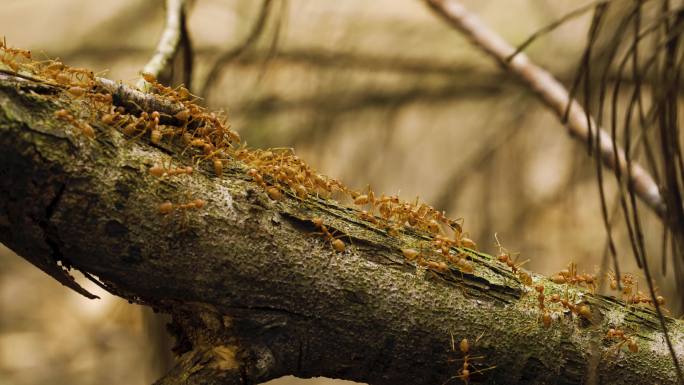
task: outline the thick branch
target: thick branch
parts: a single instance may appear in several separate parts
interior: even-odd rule
[[[576,101],[571,102],[567,91],[550,73],[535,64],[522,52],[510,58],[517,51],[473,14],[456,0],[426,0],[427,4],[437,13],[462,33],[478,48],[493,58],[504,68],[513,74],[535,92],[538,96],[559,118],[563,118],[570,102],[570,107],[566,125],[571,136],[586,142],[590,135],[594,135],[593,130],[599,129],[599,150],[604,166],[614,170],[618,167],[621,175],[631,175],[629,182],[633,187],[637,196],[658,215],[663,217],[665,210],[665,203],[657,185],[649,172],[632,160],[629,172],[623,148],[617,148],[617,163],[611,137],[590,118]]]
[[[231,160],[221,177],[201,168],[191,175],[161,179],[149,175],[148,168],[155,163],[175,164],[185,161],[173,144],[153,145],[124,137],[119,131],[91,118],[97,136],[90,140],[65,121],[53,119],[55,109],[80,110],[88,105],[65,96],[56,88],[2,76],[0,86],[0,241],[53,276],[58,263],[96,276],[113,293],[172,314],[180,364],[158,384],[206,384],[255,383],[288,374],[304,377],[327,376],[378,384],[441,384],[457,375],[463,364],[461,353],[452,351],[451,336],[470,339],[472,357],[471,380],[511,384],[584,383],[593,372],[601,383],[675,383],[674,370],[653,312],[644,308],[627,309],[618,301],[569,288],[569,292],[595,311],[591,321],[565,313],[549,304],[556,318],[548,329],[540,323],[536,295],[505,265],[484,254],[466,251],[475,265],[474,273],[465,273],[452,266],[445,272],[422,270],[402,256],[401,248],[422,244],[431,238],[407,229],[395,237],[358,218],[355,211],[313,196],[302,200],[287,192],[282,201],[273,201],[245,173],[244,166]],[[318,217],[354,244],[339,254],[316,233],[310,219]],[[205,199],[205,208],[163,216],[156,211],[162,201],[182,202],[192,198]],[[613,348],[616,342],[604,339],[608,327],[620,327],[636,340],[639,352]],[[669,327],[680,355],[684,340],[683,322],[669,319]],[[566,288],[535,276],[535,283],[544,283],[548,295],[565,292]],[[590,369],[590,344],[600,339],[598,367]],[[496,368],[479,374],[474,369]]]

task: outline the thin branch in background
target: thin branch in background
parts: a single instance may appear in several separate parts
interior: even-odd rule
[[[583,141],[588,140],[590,133],[583,108],[575,101],[571,101],[567,91],[552,75],[540,67],[531,62],[527,56],[521,53],[507,61],[515,49],[456,1],[450,0],[424,0],[432,9],[471,40],[474,45],[495,59],[503,67],[515,75],[536,93],[544,103],[548,105],[558,116],[562,117],[568,104],[572,104],[566,125],[570,135]],[[633,163],[631,173],[632,177],[630,181],[639,197],[655,212],[662,216],[665,209],[664,201],[653,178],[642,166]],[[609,135],[603,130],[599,129],[600,154],[605,166],[611,169],[619,167],[627,174],[624,150],[618,149],[620,156],[617,164],[614,159],[612,142]]]
[[[165,71],[170,71],[172,66],[173,60],[182,45],[185,38],[187,49],[189,40],[186,34],[185,21],[185,12],[186,0],[166,0],[166,17],[165,26],[160,39],[155,50],[154,54],[144,67],[142,72],[151,74],[155,77],[159,79],[161,83],[168,83],[161,78]],[[141,78],[136,85],[139,89],[146,89],[146,84],[145,80]],[[187,56],[192,53],[186,52]]]
[[[603,175],[602,163],[598,152],[600,140],[600,128],[603,123],[603,106],[605,99],[604,87],[600,87],[598,115],[595,124],[590,114],[591,108],[591,72],[592,51],[597,40],[599,32],[609,4],[605,3],[597,6],[592,21],[589,31],[588,41],[585,48],[574,87],[579,84],[579,80],[583,78],[584,100],[584,108],[586,112],[586,121],[589,128],[589,134],[587,143],[590,154],[594,156],[595,161],[597,182],[599,192],[602,217],[606,234],[607,248],[611,256],[613,268],[617,277],[621,277],[616,248],[612,233],[613,224],[611,218],[614,214],[609,217]],[[616,165],[619,160],[615,135],[613,135],[612,148]],[[609,50],[606,68],[609,68],[617,50]],[[635,244],[632,228],[627,221],[629,234],[633,245]],[[626,204],[622,190],[618,187],[619,195],[624,208]],[[605,83],[607,70],[603,72],[601,85]],[[618,291],[622,289],[619,278],[617,282]],[[615,175],[620,175],[620,167],[615,169]],[[628,22],[623,22],[620,28],[626,28]],[[600,268],[605,269],[605,265],[603,261]],[[595,126],[594,131],[595,135],[592,135],[592,126]],[[604,271],[600,271],[599,276],[603,277]],[[566,117],[570,107],[566,108]]]
[[[599,101],[597,111],[597,126],[603,126],[603,116],[609,72],[613,62],[616,58],[622,37],[629,27],[632,20],[637,20],[640,13],[640,8],[638,4],[628,12],[626,17],[622,17],[618,26],[610,35],[610,41],[606,44],[607,52],[604,56],[604,64],[599,85]],[[612,220],[608,219],[601,166],[601,162],[596,158],[597,173],[604,225],[607,231],[608,243],[612,258],[616,276],[621,277],[618,267],[617,255],[611,234]],[[636,249],[635,231],[630,221],[625,195],[622,187],[623,183],[621,169],[616,167],[614,174],[617,180],[618,190],[615,202],[619,202],[622,209],[628,234],[637,263],[641,267]],[[590,52],[590,43],[585,50],[586,63],[582,63],[585,72],[578,71],[578,77],[584,77],[585,98],[587,117],[589,121],[591,113],[591,107],[589,102],[590,88],[593,79],[590,74],[591,63],[596,63],[596,59],[592,59]],[[619,157],[617,139],[616,109],[617,98],[615,92],[612,99],[613,107],[611,117],[611,134],[614,160],[618,163]],[[602,4],[597,8],[594,21],[603,22],[609,4]],[[626,146],[625,151],[625,156],[629,164],[631,146]],[[590,150],[596,147],[599,137],[595,137],[597,142],[590,144]],[[617,281],[618,290],[621,290],[621,281]],[[596,19],[600,12],[601,19]]]
[[[256,42],[263,32],[272,7],[273,0],[264,0],[261,7],[259,15],[253,25],[250,32],[244,41],[238,46],[226,52],[219,57],[211,68],[206,77],[203,84],[198,90],[199,95],[207,99],[210,87],[218,83],[220,73],[225,66],[248,50]]]
[[[261,67],[256,82],[257,84],[261,82],[265,74],[269,64],[278,54],[278,48],[281,36],[283,35],[287,28],[287,23],[289,15],[289,5],[288,0],[280,0],[280,8],[277,15],[272,38],[265,58],[261,63]]]
[[[582,6],[564,15],[560,18],[539,29],[532,34],[522,43],[516,48],[514,52],[507,57],[505,61],[510,61],[540,37],[545,35],[563,25],[567,22],[588,12],[599,6],[615,0],[596,0]]]
[[[187,15],[184,15],[181,20],[181,52],[182,68],[180,81],[188,90],[192,90],[192,75],[194,66],[193,61],[194,55],[194,51],[191,39],[190,40],[187,24]],[[172,81],[171,85],[175,85],[177,83]]]
[[[588,142],[590,154],[594,156],[596,168],[596,173],[600,198],[601,210],[609,248],[616,276],[621,277],[615,243],[612,234],[612,227],[608,212],[603,178],[602,161],[598,152],[600,140],[600,126],[602,123],[602,117],[601,108],[599,112],[598,122],[594,122],[589,112],[591,107],[591,92],[590,81],[591,77],[590,72],[591,68],[590,63],[592,55],[592,50],[597,39],[600,28],[608,6],[609,5],[604,3],[597,6],[592,22],[589,33],[587,46],[583,55],[582,66],[584,70],[583,74],[584,102],[584,110],[587,111],[586,115],[586,123],[589,131]],[[615,155],[615,164],[619,159],[617,151],[617,144],[613,141],[611,146]],[[600,104],[602,105],[604,97],[604,93],[600,93]],[[615,168],[616,174],[619,174],[620,167]],[[618,289],[621,289],[621,285],[618,279]],[[592,129],[595,134],[596,135],[592,135]],[[592,151],[596,148],[596,152]]]
[[[661,254],[661,273],[664,277],[667,273],[667,253],[669,241],[669,230],[666,224],[664,222],[663,227],[660,255]]]

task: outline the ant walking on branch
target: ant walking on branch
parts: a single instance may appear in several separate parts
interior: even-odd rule
[[[498,234],[496,232],[494,235],[499,253],[497,257],[498,261],[503,263],[510,267],[512,272],[518,276],[519,280],[528,286],[532,284],[532,279],[530,275],[526,272],[521,269],[520,270],[521,266],[528,262],[528,260],[518,263],[519,253],[516,253],[515,259],[512,258],[511,253],[504,247],[503,247],[498,238]]]
[[[327,241],[329,241],[334,251],[339,252],[344,252],[346,248],[345,243],[340,239],[335,237],[328,229],[328,227],[323,224],[323,220],[319,217],[316,217],[312,219],[314,226],[321,231],[316,234],[322,234]]]
[[[463,363],[456,376],[454,376],[445,381],[442,385],[446,385],[456,379],[460,379],[464,384],[468,385],[472,374],[479,374],[492,369],[496,368],[496,366],[492,366],[484,369],[476,369],[472,361],[485,358],[482,356],[470,356],[470,343],[466,337],[459,342],[459,349],[462,356]],[[454,336],[450,332],[451,340],[451,351],[454,352],[456,351]],[[483,332],[480,336],[475,339],[475,345],[481,339],[484,334]],[[458,361],[455,359],[450,359],[449,362]]]
[[[638,346],[634,338],[627,335],[622,329],[616,328],[610,328],[605,336],[605,339],[614,340],[620,340],[613,346],[608,350],[614,350],[617,354],[623,346],[627,343],[628,350],[633,353],[637,353],[639,350]]]

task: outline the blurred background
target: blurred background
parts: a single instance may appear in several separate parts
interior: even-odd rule
[[[494,232],[510,251],[519,251],[529,270],[549,275],[576,261],[580,271],[596,272],[607,247],[593,160],[587,156],[586,146],[571,139],[557,119],[526,89],[499,68],[417,0],[335,1],[305,0],[274,0],[265,13],[262,0],[197,0],[191,3],[188,26],[195,54],[191,89],[211,108],[226,110],[233,126],[252,147],[292,147],[313,167],[359,190],[370,184],[374,190],[413,200],[417,195],[452,217],[464,217],[465,229],[484,251],[495,252]],[[80,283],[103,298],[92,302],[65,288],[5,248],[0,248],[0,384],[151,384],[170,364],[162,320],[140,307],[102,292],[85,280]],[[10,46],[32,50],[35,57],[61,57],[67,64],[102,71],[102,76],[133,83],[155,47],[164,23],[163,0],[126,0],[103,2],[82,0],[2,0],[0,36],[5,35]],[[462,2],[511,43],[517,45],[538,29],[578,6],[575,0],[552,1],[524,0],[490,1],[467,0]],[[591,14],[567,23],[534,43],[526,52],[569,87],[572,82],[584,45]],[[642,210],[647,245],[655,266],[660,266],[661,223],[646,210]],[[614,232],[623,271],[637,272],[625,229],[618,225]],[[323,379],[301,380],[287,377],[271,384],[340,384],[345,382]],[[673,277],[661,275],[658,267],[657,284],[665,296],[674,294]],[[612,177],[606,177],[610,208],[616,191]],[[207,86],[207,78],[218,58],[228,52],[223,65],[216,67]]]

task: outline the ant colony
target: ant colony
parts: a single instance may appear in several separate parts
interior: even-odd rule
[[[453,274],[475,274],[479,267],[472,262],[478,246],[463,229],[463,219],[450,219],[446,213],[416,199],[411,202],[403,201],[396,195],[378,195],[368,186],[364,191],[353,191],[337,180],[320,174],[301,159],[289,148],[252,149],[241,143],[240,136],[231,128],[224,113],[211,112],[197,103],[198,99],[183,86],[172,88],[160,84],[152,74],[142,74],[152,95],[143,95],[161,102],[159,110],[144,110],[140,106],[115,105],[112,91],[90,70],[68,66],[58,60],[33,61],[30,51],[10,48],[4,40],[0,44],[0,70],[47,84],[57,89],[79,108],[60,108],[53,111],[53,116],[84,137],[87,144],[96,141],[98,128],[114,127],[131,140],[144,140],[153,146],[175,145],[183,148],[176,160],[182,163],[184,154],[192,163],[173,166],[155,162],[145,171],[150,177],[168,181],[174,178],[194,178],[198,171],[221,179],[226,173],[228,163],[233,177],[243,178],[259,187],[267,199],[278,206],[287,198],[304,205],[307,200],[339,200],[357,208],[354,215],[365,225],[401,242],[396,250],[410,264],[438,275]],[[495,233],[497,256],[491,261],[512,274],[531,293],[536,293],[536,309],[541,327],[550,328],[561,312],[591,322],[593,310],[567,289],[596,292],[599,277],[588,273],[578,273],[576,264],[572,263],[545,282],[540,277],[535,285],[532,276],[521,267],[526,261],[518,262],[519,255],[508,252]],[[608,277],[611,289],[620,291],[621,299],[632,306],[665,306],[665,299],[659,295],[653,300],[639,291],[635,278],[628,274],[618,277],[609,272]],[[308,218],[316,232],[330,247],[331,253],[343,253],[349,250],[343,238],[351,240],[351,235],[339,233],[339,227],[319,214]],[[205,199],[189,196],[179,202],[162,198],[156,206],[156,214],[168,217],[174,213],[195,213],[211,205]],[[468,340],[464,339],[459,343],[462,365],[455,378],[467,383],[473,373],[486,370],[475,371]],[[625,345],[630,352],[638,352],[637,340],[616,327],[611,327],[604,338],[616,342],[615,350],[619,351]],[[418,233],[421,237],[403,237],[407,232]],[[557,286],[564,286],[565,291],[559,291]],[[456,348],[452,337],[452,352]]]

